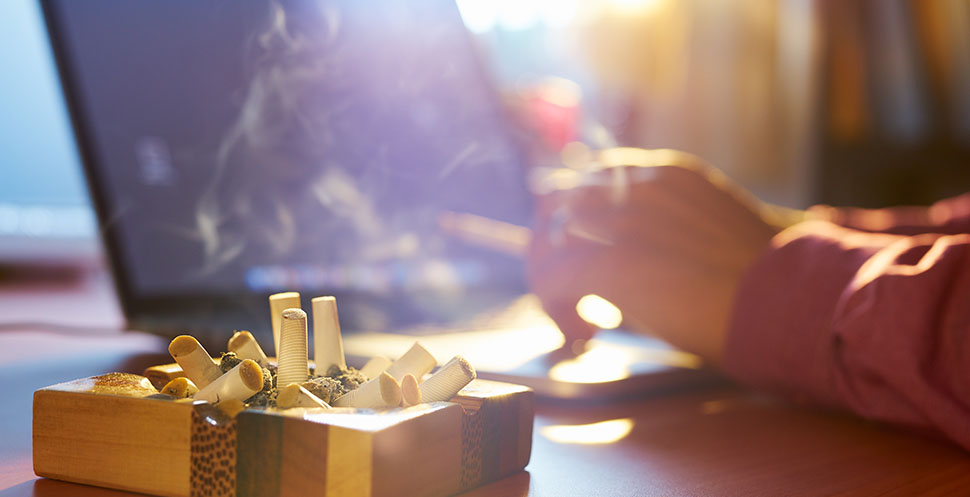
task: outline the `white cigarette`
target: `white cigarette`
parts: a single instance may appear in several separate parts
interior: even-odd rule
[[[421,378],[433,369],[437,363],[436,359],[419,343],[415,342],[409,350],[402,356],[391,364],[385,371],[396,379],[400,381],[405,374],[412,374],[417,378]]]
[[[333,402],[334,407],[343,407],[372,408],[389,407],[396,407],[400,405],[402,398],[400,383],[384,371],[379,377],[366,382],[355,389],[340,397]]]
[[[405,374],[401,382],[401,387],[403,403],[406,406],[414,406],[422,403],[422,394],[416,378],[410,374]]]
[[[284,292],[270,295],[269,300],[274,341],[274,352],[278,358],[280,350],[281,317],[283,310],[290,308],[301,308],[300,295],[298,292]]]
[[[201,389],[222,376],[222,372],[204,348],[193,336],[181,335],[172,340],[168,349],[170,353],[181,368],[185,376],[192,381]]]
[[[250,359],[255,361],[262,367],[269,367],[269,360],[256,340],[249,331],[237,331],[229,340],[227,346],[227,350],[233,352],[241,359]]]
[[[280,349],[278,359],[277,387],[282,388],[292,383],[302,383],[308,380],[309,374],[307,351],[307,314],[299,308],[289,308],[281,312],[282,322],[280,336]]]
[[[423,382],[420,386],[423,402],[448,401],[470,382],[476,378],[476,373],[474,369],[466,359],[460,356],[456,356]]]
[[[366,378],[371,379],[375,378],[388,368],[392,362],[386,357],[380,356],[373,357],[359,370]]]
[[[196,393],[193,399],[206,401],[214,404],[231,399],[243,401],[263,389],[263,376],[262,369],[254,360],[246,359],[228,372]]]
[[[335,298],[331,296],[323,296],[312,299],[313,324],[315,344],[314,351],[314,360],[316,364],[317,374],[326,374],[332,365],[336,365],[346,369],[346,364],[336,303]]]
[[[331,406],[298,384],[289,384],[279,392],[277,399],[277,407],[285,409],[299,407],[307,407],[314,408],[316,407],[330,409]]]

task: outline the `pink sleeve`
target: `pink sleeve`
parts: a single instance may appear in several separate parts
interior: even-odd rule
[[[863,231],[910,235],[926,233],[940,233],[947,234],[970,233],[970,193],[939,201],[929,207],[898,207],[881,209],[837,208],[819,205],[809,209],[809,217],[818,220],[825,220],[838,225]]]
[[[935,430],[970,450],[970,235],[931,235],[905,236],[867,233],[820,221],[801,223],[779,234],[745,277],[739,292],[725,354],[724,369],[740,381],[828,405],[849,409],[867,418]]]

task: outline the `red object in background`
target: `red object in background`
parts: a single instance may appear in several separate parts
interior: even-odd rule
[[[581,96],[579,86],[570,81],[560,78],[547,78],[522,92],[524,117],[529,125],[537,132],[544,146],[557,154],[566,144],[577,140],[581,133]]]

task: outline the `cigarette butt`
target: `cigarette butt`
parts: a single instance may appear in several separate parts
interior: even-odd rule
[[[297,384],[290,384],[279,392],[277,399],[277,407],[285,409],[299,407],[316,407],[329,409],[332,407],[305,388]]]
[[[420,386],[423,402],[449,401],[466,385],[476,378],[476,372],[469,362],[461,356],[456,356],[423,382]]]
[[[329,296],[323,296],[312,299],[312,304],[315,346],[314,351],[314,360],[316,364],[318,374],[326,374],[332,365],[336,365],[346,369],[346,365],[335,297]]]
[[[278,359],[280,352],[281,315],[284,310],[290,308],[301,308],[300,295],[298,292],[284,292],[270,295],[269,300],[274,341],[274,352]]]
[[[195,394],[194,399],[206,401],[214,404],[231,399],[243,401],[261,390],[263,386],[263,371],[255,361],[246,359],[227,373],[200,390]]]
[[[413,406],[422,403],[422,394],[417,381],[415,377],[410,374],[406,374],[401,381],[401,388],[403,403],[406,406]]]
[[[398,380],[402,379],[405,374],[412,374],[417,378],[421,378],[433,369],[437,363],[436,359],[418,342],[415,342],[409,350],[402,356],[391,364],[385,371],[393,377]]]
[[[385,407],[395,407],[400,405],[402,399],[400,384],[390,375],[384,372],[377,378],[371,380],[335,400],[332,405],[339,407],[376,408]]]
[[[402,399],[402,393],[400,383],[393,377],[385,372],[380,375],[378,378],[382,400],[389,406],[400,406]]]
[[[282,322],[280,336],[280,349],[278,359],[277,387],[282,388],[292,383],[302,383],[308,379],[309,373],[307,350],[307,314],[299,308],[289,308],[281,312]]]
[[[223,413],[231,418],[235,418],[241,411],[245,409],[246,405],[244,402],[238,399],[228,399],[219,402],[214,406]]]
[[[235,353],[241,359],[250,359],[255,361],[262,367],[268,367],[269,363],[268,359],[260,345],[249,331],[237,331],[229,340],[227,346],[227,350]]]
[[[161,393],[170,395],[177,399],[191,397],[200,390],[190,379],[183,377],[179,377],[170,381],[162,388]]]
[[[392,362],[391,360],[383,356],[374,356],[359,370],[366,378],[371,379],[375,378],[388,368]]]
[[[185,376],[194,382],[201,390],[221,376],[222,372],[204,348],[193,336],[181,335],[172,340],[168,349],[172,356],[182,369]]]

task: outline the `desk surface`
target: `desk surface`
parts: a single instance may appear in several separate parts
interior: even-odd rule
[[[840,414],[806,409],[730,386],[716,387],[600,405],[538,403],[532,460],[524,472],[463,495],[467,497],[630,495],[695,496],[856,495],[947,495],[970,492],[970,456],[954,446]],[[110,332],[80,336],[31,330],[30,321],[61,322],[111,329],[121,323],[117,307],[102,277],[59,286],[23,285],[0,287],[0,375],[7,400],[0,405],[0,496],[136,495],[38,478],[32,473],[30,435],[32,391],[49,384],[110,371],[140,372],[145,366],[167,361],[166,341],[147,334]]]

